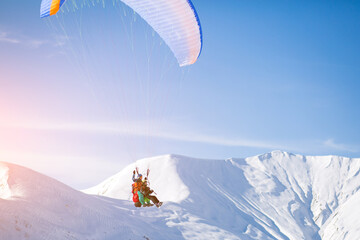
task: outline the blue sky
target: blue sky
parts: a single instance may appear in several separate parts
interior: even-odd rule
[[[144,22],[138,19],[134,22],[130,10],[119,3],[118,9],[125,9],[127,16],[113,10],[110,5],[84,8],[74,13],[68,11],[60,13],[64,22],[61,26],[58,19],[39,19],[40,1],[13,0],[0,2],[0,160],[19,163],[57,178],[77,188],[89,187],[120,170],[125,165],[141,157],[172,153],[204,158],[245,157],[277,149],[308,155],[340,155],[359,158],[360,148],[359,106],[360,26],[360,3],[349,1],[304,1],[300,2],[238,1],[193,1],[199,15],[203,29],[204,43],[202,54],[194,65],[181,69],[176,66],[176,61],[169,50]],[[145,53],[148,46],[155,46],[149,73],[145,61],[149,55]],[[135,51],[131,50],[130,39],[136,39]],[[88,21],[79,27],[75,23],[80,19]],[[82,169],[88,174],[73,174]],[[66,27],[67,35],[60,29]],[[129,34],[130,24],[134,31]]]

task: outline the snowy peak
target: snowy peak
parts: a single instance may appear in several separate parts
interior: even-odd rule
[[[44,175],[24,167],[17,165],[4,162],[0,162],[0,186],[3,191],[1,193],[1,198],[9,200],[30,199],[35,202],[41,202],[41,198],[47,196],[56,196],[60,192],[65,195],[71,196],[75,194],[81,194],[81,193],[52,178],[48,177]]]
[[[158,237],[157,229],[148,222],[153,222],[153,218],[145,216],[139,216],[132,211],[132,205],[127,202],[105,198],[91,196],[71,188],[53,179],[23,167],[8,163],[0,162],[0,179],[1,185],[0,210],[1,214],[0,235],[0,239],[13,240],[23,239],[32,240],[53,239],[51,240],[74,239],[141,239],[148,236],[152,239],[167,239]],[[179,237],[179,233],[175,234],[171,233],[163,233],[169,239],[175,239]],[[162,223],[157,223],[159,228],[166,228]]]
[[[360,227],[356,227],[345,220],[341,230],[333,231],[334,224],[340,221],[338,215],[344,216],[344,212],[349,211],[347,202],[360,202],[358,194],[360,180],[359,176],[360,160],[334,156],[310,157],[279,151],[274,151],[269,153],[243,159],[213,160],[204,160],[174,155],[170,155],[140,160],[126,168],[118,174],[88,191],[97,194],[122,199],[131,199],[131,194],[124,192],[124,188],[130,189],[132,170],[137,166],[145,171],[150,166],[151,172],[149,178],[153,189],[157,192],[160,199],[170,202],[178,203],[182,212],[193,215],[201,219],[206,219],[206,224],[215,225],[241,239],[337,239],[343,234],[351,232],[360,236]],[[332,235],[328,236],[329,231]]]
[[[320,230],[313,237],[328,239],[342,239],[342,234],[359,232],[359,227],[352,224],[341,226],[343,230],[338,230],[339,226],[336,226],[339,221],[338,215],[343,211],[349,200],[354,201],[359,201],[358,197],[353,193],[358,193],[359,187],[360,179],[356,174],[360,168],[360,159],[353,159],[334,156],[308,157],[276,151],[271,153],[247,159],[247,161],[253,170],[246,172],[251,172],[255,171],[255,175],[249,176],[248,179],[255,179],[252,185],[258,189],[260,188],[260,192],[270,195],[265,200],[270,202],[278,198],[274,195],[279,194],[281,200],[288,199],[289,211],[283,213],[283,216],[290,213],[289,217],[294,216],[291,218],[287,218],[289,221],[296,220],[296,224],[301,226],[302,231],[310,225]],[[354,214],[350,214],[346,219],[351,219]],[[278,186],[276,190],[269,186]],[[335,225],[337,230],[333,231]],[[268,193],[264,190],[268,188]]]
[[[105,196],[118,199],[128,200],[132,199],[131,187],[133,170],[138,167],[140,173],[145,176],[147,169],[150,169],[150,176],[149,176],[151,187],[155,189],[160,198],[164,201],[180,202],[188,197],[189,191],[187,187],[180,178],[177,171],[178,159],[175,155],[165,155],[162,156],[144,159],[139,160],[125,168],[117,174],[109,178],[102,183],[92,188],[85,190],[85,193]]]

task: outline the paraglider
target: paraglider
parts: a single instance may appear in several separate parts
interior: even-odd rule
[[[132,179],[134,183],[132,184],[132,188],[133,200],[135,207],[142,207],[140,206],[146,207],[153,206],[154,203],[157,207],[159,207],[162,205],[162,201],[161,203],[156,196],[150,195],[151,194],[155,192],[148,186],[148,180],[149,168],[147,171],[147,175],[143,181],[142,174],[138,174],[138,170],[136,167],[136,171],[134,169]],[[135,176],[136,172],[139,177],[135,178]],[[153,204],[150,203],[150,199],[153,203]]]
[[[113,2],[118,1],[123,3],[130,7],[135,16],[137,14],[144,19],[146,28],[149,26],[153,29],[153,33],[156,32],[160,38],[161,42],[165,42],[175,57],[173,61],[177,69],[177,63],[181,67],[193,64],[197,61],[201,53],[203,41],[201,25],[196,11],[191,0],[115,0]],[[135,178],[135,170],[133,173],[133,181],[132,188],[133,200],[135,207],[148,206],[154,205],[159,208],[163,203],[153,194],[157,194],[150,188],[148,181],[149,169],[145,180],[136,168],[137,178]],[[145,92],[146,102],[145,108],[147,118],[150,114],[149,102],[151,94],[155,95],[150,90],[150,79],[155,77],[160,82],[167,72],[163,72],[157,77],[153,76],[150,78],[150,56],[147,57],[147,70],[148,76],[143,80],[138,75],[138,61],[134,61],[135,74],[132,74],[135,79],[139,79],[141,91]],[[40,12],[40,17],[43,18],[56,15],[64,4],[66,0],[42,0]],[[73,21],[74,25],[79,28],[79,40],[87,39],[83,34],[82,23],[86,21]],[[75,50],[80,48],[81,55],[88,52],[87,44],[81,44],[79,48],[75,47],[71,49],[75,56],[77,52]],[[133,42],[134,38],[129,37],[130,49],[134,49]],[[70,39],[66,31],[62,31],[67,39]],[[123,109],[124,115],[128,114],[127,109]],[[62,30],[66,29],[59,20]],[[79,16],[74,10],[72,16]],[[88,29],[94,29],[90,22]],[[169,62],[166,55],[163,62]],[[90,70],[85,76],[92,76]],[[164,67],[157,66],[160,72]],[[112,43],[118,43],[111,38]],[[89,58],[83,56],[81,60]],[[157,87],[162,85],[158,81]],[[94,0],[89,0],[90,3],[94,3]],[[66,16],[60,20],[68,19]],[[141,108],[130,108],[136,110]],[[151,128],[150,123],[147,128]],[[120,93],[116,95],[122,96]],[[78,22],[82,24],[77,25]],[[113,74],[117,77],[119,75]],[[140,81],[146,81],[145,83]]]
[[[201,52],[202,46],[202,31],[200,22],[196,11],[191,1],[187,0],[120,0],[130,7],[144,19],[159,35],[169,47],[175,56],[180,66],[190,65],[196,62]],[[42,0],[40,12],[40,18],[51,16],[56,14],[64,3],[66,0]]]

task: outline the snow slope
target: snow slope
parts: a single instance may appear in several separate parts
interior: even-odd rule
[[[172,231],[163,232],[160,238],[158,238],[160,230],[168,227],[159,219],[155,219],[151,217],[151,211],[147,212],[149,216],[140,217],[129,202],[88,195],[73,189],[55,180],[33,171],[16,165],[0,162],[0,190],[6,189],[0,196],[0,240],[18,240],[25,239],[40,240],[45,239],[49,240],[80,239],[78,240],[92,239],[96,240],[103,239],[143,239],[148,236],[150,239],[176,239],[181,237],[180,233]]]
[[[55,180],[22,167],[6,163],[0,163],[0,239],[194,239],[360,239],[360,211],[358,207],[360,203],[360,160],[333,156],[316,157],[297,155],[279,151],[274,151],[267,154],[241,159],[215,160],[203,160],[174,155],[169,155],[139,160],[98,185],[84,191],[90,195],[72,189]],[[149,178],[152,187],[157,193],[158,198],[166,203],[160,208],[134,208],[131,201],[131,175],[136,165],[144,173],[149,166],[151,170]]]

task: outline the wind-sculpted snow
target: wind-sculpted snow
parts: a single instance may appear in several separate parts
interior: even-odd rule
[[[9,169],[7,167],[0,163],[0,198],[5,199],[11,197],[11,192],[8,183],[8,173]]]
[[[174,155],[169,155],[139,160],[98,185],[84,192],[95,195],[88,195],[72,189],[52,179],[27,169],[6,163],[0,164],[0,188],[6,193],[0,196],[0,236],[5,236],[9,239],[199,239],[331,239],[360,239],[360,211],[358,207],[360,203],[360,160],[333,156],[315,157],[307,157],[279,151],[275,151],[270,153],[243,159],[213,160],[203,160]],[[131,176],[136,165],[143,174],[149,166],[151,171],[149,177],[151,185],[164,205],[160,208],[135,208],[131,201]]]

